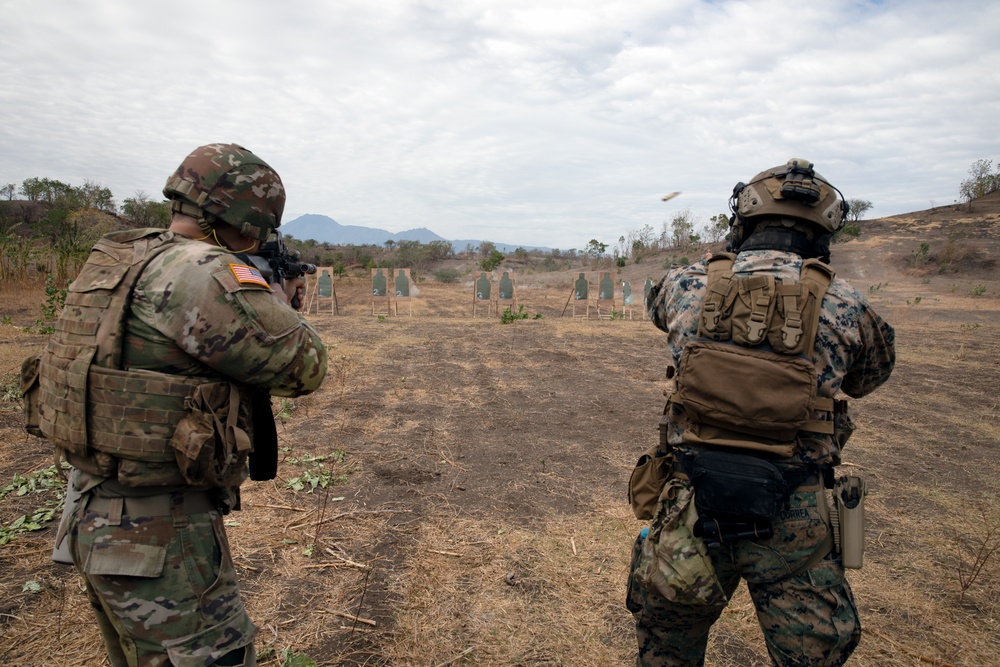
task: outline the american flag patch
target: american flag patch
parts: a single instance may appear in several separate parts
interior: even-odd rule
[[[240,284],[254,284],[269,288],[270,286],[261,273],[256,269],[249,266],[237,264],[231,264],[230,269]]]

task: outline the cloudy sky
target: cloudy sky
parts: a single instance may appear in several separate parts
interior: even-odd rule
[[[166,177],[192,148],[210,142],[239,142],[265,159],[281,174],[288,192],[285,222],[305,213],[325,214],[344,224],[380,227],[395,232],[424,226],[449,239],[475,238],[527,245],[581,249],[592,237],[612,245],[627,231],[661,224],[686,208],[702,221],[724,210],[734,183],[795,156],[807,158],[848,197],[873,201],[872,218],[953,203],[975,159],[1000,160],[1000,3],[980,0],[791,1],[787,0],[403,0],[138,2],[134,0],[0,0],[0,185],[38,176],[81,185],[86,178],[111,188],[118,202],[140,191],[158,197]],[[675,190],[683,194],[665,204],[660,197]]]

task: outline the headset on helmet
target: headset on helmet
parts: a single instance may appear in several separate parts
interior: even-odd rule
[[[172,210],[196,218],[204,231],[209,233],[214,222],[218,220],[235,227],[244,235],[264,242],[272,231],[279,227],[285,201],[285,191],[279,175],[263,160],[247,149],[235,144],[216,144],[202,146],[194,150],[168,179],[163,191],[165,197],[172,200]]]
[[[814,164],[806,160],[793,158],[785,164],[764,171],[754,176],[748,184],[740,182],[735,186],[729,202],[731,212],[729,249],[738,250],[756,223],[755,219],[765,216],[784,218],[805,222],[817,226],[826,234],[833,234],[842,227],[849,211],[849,207],[840,191],[814,170]]]

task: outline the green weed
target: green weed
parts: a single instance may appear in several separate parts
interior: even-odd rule
[[[920,247],[911,254],[910,261],[911,265],[916,266],[922,266],[928,262],[930,247],[928,243],[921,243]]]
[[[55,464],[47,468],[36,471],[27,476],[16,474],[11,482],[0,490],[0,501],[10,495],[21,497],[31,494],[41,494],[54,493],[55,498],[46,499],[44,505],[38,508],[31,513],[22,515],[5,525],[0,525],[0,545],[6,544],[14,539],[20,533],[37,531],[45,528],[47,524],[61,514],[65,498],[66,482],[57,470]]]
[[[303,469],[300,475],[286,479],[285,487],[294,491],[304,491],[309,494],[320,488],[324,489],[339,484],[346,484],[348,480],[347,474],[336,474],[332,468],[345,461],[345,452],[336,449],[332,454],[316,456],[306,454],[299,458],[289,457],[285,459],[286,463],[301,465]],[[334,465],[329,468],[325,464],[329,461]]]
[[[14,403],[19,401],[22,396],[20,381],[20,376],[15,373],[8,373],[0,378],[0,402]]]
[[[509,305],[501,315],[501,324],[511,323],[520,320],[524,320],[533,319],[535,320],[543,318],[541,313],[537,313],[532,317],[527,311],[526,313],[524,305],[520,305],[517,312],[512,311]]]

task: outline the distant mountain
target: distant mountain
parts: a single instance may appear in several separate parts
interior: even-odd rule
[[[327,215],[305,214],[282,225],[281,232],[300,240],[312,239],[316,241],[338,245],[364,245],[369,244],[382,245],[387,241],[417,241],[421,243],[429,243],[433,241],[449,241],[456,252],[463,251],[468,244],[477,247],[482,242],[478,240],[448,240],[425,228],[417,228],[397,233],[393,233],[382,229],[350,225],[342,225]],[[518,245],[494,242],[498,250],[503,253],[509,253],[520,247],[526,250],[536,249],[548,252],[549,248]]]
[[[284,224],[281,229],[285,233],[301,240],[312,239],[316,241],[340,245],[361,245],[370,244],[383,245],[387,240],[397,241],[406,240],[427,243],[445,239],[425,228],[419,228],[396,233],[381,229],[360,226],[342,225],[328,216],[312,214],[306,214]]]

